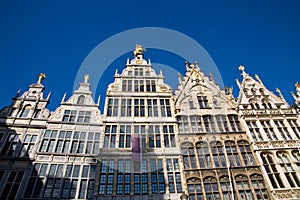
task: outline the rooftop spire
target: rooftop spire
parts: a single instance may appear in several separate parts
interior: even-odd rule
[[[45,80],[46,74],[42,73],[40,73],[38,79],[37,83],[41,84],[39,83],[41,83],[44,78]]]
[[[85,74],[84,79],[84,83],[88,83],[89,77],[89,75],[87,74]]]

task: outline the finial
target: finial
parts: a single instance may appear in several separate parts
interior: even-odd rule
[[[184,66],[189,67],[189,63],[186,59],[185,64],[186,65]]]
[[[116,69],[115,74],[116,75],[118,75],[118,69]]]
[[[98,97],[97,104],[99,107],[100,103],[100,95]]]
[[[300,90],[300,85],[297,81],[295,84],[295,88],[297,91]]]
[[[276,88],[276,92],[278,93],[279,97],[285,101],[285,100],[279,88]]]
[[[236,83],[240,89],[240,83],[238,79],[235,79]]]
[[[241,65],[237,67],[239,68],[238,69],[243,72],[244,72],[245,68],[243,65]]]
[[[210,81],[214,81],[213,75],[210,73],[209,74],[209,79]]]
[[[233,87],[230,87],[230,88],[226,86],[225,85],[225,89],[226,95],[232,95],[233,89]]]
[[[137,57],[137,55],[142,54],[143,56],[144,52],[146,52],[146,49],[141,46],[142,45],[136,44],[136,47],[134,53],[134,57]]]
[[[89,77],[89,75],[87,73],[84,77],[84,83],[88,83]]]
[[[297,81],[295,84],[296,93],[299,98],[300,96],[300,85]]]
[[[61,104],[65,102],[64,101],[66,97],[66,93],[65,92],[62,98],[61,103]]]
[[[44,73],[40,73],[39,75],[38,82],[36,82],[40,84],[41,83],[44,78],[45,80],[46,75]]]

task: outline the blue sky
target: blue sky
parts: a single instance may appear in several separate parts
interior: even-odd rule
[[[51,102],[48,109],[53,110],[57,107],[64,93],[69,97],[72,93],[74,81],[78,70],[86,57],[97,45],[114,35],[127,30],[142,27],[162,27],[178,31],[194,39],[208,52],[220,71],[224,84],[228,86],[234,86],[234,93],[237,97],[238,89],[234,79],[241,78],[237,66],[241,64],[245,66],[248,74],[258,74],[266,86],[273,91],[278,86],[289,103],[293,101],[290,92],[294,90],[295,82],[300,81],[299,74],[300,61],[299,57],[300,49],[300,1],[228,1],[155,1],[39,1],[0,1],[0,63],[2,75],[1,80],[0,107],[8,105],[18,89],[26,90],[29,84],[36,82],[38,74],[42,72],[47,76],[43,83],[46,88],[45,94],[52,90]],[[124,68],[127,57],[131,57],[131,52],[123,55],[109,66],[101,66],[101,62],[98,67],[106,67],[106,71],[98,86],[96,96],[101,95],[101,100],[103,105],[107,84],[111,82],[116,68],[120,70]],[[162,63],[174,67],[183,74],[185,68],[183,59],[164,51],[148,49],[146,56],[154,62]],[[135,44],[131,44],[134,50]]]

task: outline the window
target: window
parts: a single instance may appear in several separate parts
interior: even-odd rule
[[[107,115],[108,116],[118,116],[118,109],[119,99],[113,98],[109,98],[108,102]]]
[[[182,145],[181,150],[182,148],[182,152],[184,167],[186,169],[193,169],[198,168],[196,164],[195,150],[194,149],[193,145],[189,143],[186,143]]]
[[[176,147],[176,143],[175,138],[174,129],[173,125],[163,125],[164,141],[164,146],[168,148],[169,147]]]
[[[16,156],[15,154],[19,151],[18,144],[20,140],[21,135],[19,134],[17,134],[13,132],[11,132],[6,140],[5,145],[4,143],[4,148],[2,149],[1,154],[3,156]]]
[[[263,126],[264,131],[266,134],[270,142],[271,141],[278,140],[277,136],[276,135],[272,126],[271,126],[269,121],[261,121],[261,125]]]
[[[241,166],[241,162],[239,157],[236,145],[234,141],[225,141],[225,147],[229,163],[230,163],[230,166]],[[246,165],[247,167],[247,164]]]
[[[285,126],[283,121],[281,120],[274,120],[274,122],[283,140],[292,140],[292,137]]]
[[[209,107],[208,102],[208,100],[206,96],[198,96],[197,98],[199,105],[200,109],[204,108],[208,108]]]
[[[19,152],[19,156],[22,157],[29,157],[29,154],[30,156],[32,152],[35,145],[36,140],[37,142],[37,138],[38,136],[33,134],[27,133],[25,136],[24,141],[22,143],[21,151]]]
[[[281,170],[284,174],[291,187],[299,187],[300,185],[300,183],[297,175],[293,168],[291,163],[289,159],[287,154],[283,152],[279,152],[281,153],[277,153],[277,157],[278,157],[281,169]]]
[[[41,110],[42,109],[36,109],[34,115],[34,117],[35,119],[40,118]]]
[[[134,99],[134,116],[137,117],[145,117],[145,100],[143,99]]]
[[[204,117],[203,115],[203,119],[205,130],[208,134],[209,133],[216,132],[215,128],[214,119],[213,121],[213,116],[209,115],[205,115]]]
[[[143,68],[134,68],[134,76],[143,76]]]
[[[205,177],[203,181],[204,183],[204,189],[206,197],[206,199],[217,200],[221,199],[220,198],[220,195],[218,190],[218,186],[216,178],[212,177],[206,177],[206,179]]]
[[[131,146],[131,125],[120,125],[120,129],[119,142],[119,148],[130,148]]]
[[[146,80],[146,91],[149,92],[156,92],[156,85],[155,80]]]
[[[144,80],[134,80],[134,91],[137,92],[144,92],[145,90],[145,84]]]
[[[18,192],[20,184],[23,178],[24,172],[22,171],[10,171],[8,177],[8,178],[5,184],[2,192],[1,199],[5,199],[9,200],[11,199],[15,199],[16,195]]]
[[[256,198],[262,200],[266,200],[270,199],[266,188],[264,182],[263,176],[259,174],[252,174],[250,177],[250,178],[253,188],[254,189]]]
[[[293,159],[294,157],[295,164],[296,164],[299,171],[300,171],[300,154],[298,150],[293,150],[292,153]]]
[[[82,122],[86,123],[90,122],[90,119],[91,111],[79,111],[77,121],[78,122],[84,123]]]
[[[44,152],[65,153],[72,153],[77,154],[75,153],[86,154],[97,154],[99,150],[99,148],[100,132],[82,132],[74,131],[76,132],[68,131],[64,131],[50,130],[46,130],[44,134],[42,139],[42,143],[40,148],[40,152]]]
[[[147,100],[148,110],[148,116],[151,117],[157,117],[158,115],[158,104],[157,99],[149,99]]]
[[[170,100],[168,99],[160,99],[161,112],[161,116],[164,117],[171,117],[171,113]]]
[[[245,166],[254,165],[255,165],[255,162],[254,157],[251,150],[249,143],[246,141],[238,141],[238,146],[240,150],[244,164]]]
[[[116,137],[117,129],[117,125],[106,125],[105,130],[104,147],[105,148],[116,148]]]
[[[298,139],[300,139],[300,128],[297,122],[297,120],[288,120],[288,122],[292,129],[294,134],[295,134]]]
[[[132,90],[132,80],[123,80],[122,83],[122,91],[126,91],[131,92]]]
[[[77,104],[81,105],[84,105],[85,100],[85,96],[84,95],[81,95],[78,97]]]
[[[75,122],[76,117],[77,113],[77,111],[75,110],[65,110],[64,112],[63,121],[66,122]]]
[[[273,187],[274,188],[284,188],[284,186],[277,168],[273,158],[271,154],[269,153],[262,153],[261,156],[263,163],[264,168]]]
[[[149,185],[151,185],[152,191],[151,193],[154,194],[165,193],[166,182],[165,182],[162,163],[163,165],[162,159],[144,159],[140,162],[141,164],[140,173],[130,173],[135,164],[134,162],[131,162],[131,159],[123,159],[113,160],[105,160],[105,159],[101,161],[100,173],[99,186],[99,195],[111,195],[113,190],[113,186],[116,185],[115,190],[118,195],[128,195],[132,192],[138,195],[144,194],[148,194],[150,191]],[[116,162],[117,166],[114,166]],[[147,166],[150,166],[149,170]]]
[[[228,115],[228,119],[231,126],[231,128],[233,132],[241,131],[240,121],[239,120],[237,115]]]
[[[233,199],[231,191],[230,181],[228,176],[221,176],[219,182],[220,180],[220,185],[223,196],[223,199],[225,200],[229,200]]]
[[[170,193],[175,193],[177,190],[177,194],[178,193],[182,192],[181,181],[180,175],[179,171],[178,160],[177,158],[170,158],[166,159],[167,164],[168,178],[168,184]]]
[[[209,168],[213,167],[211,165],[211,159],[209,150],[208,145],[206,142],[200,142],[196,144],[196,148],[199,164],[201,169],[202,168]]]
[[[23,109],[23,110],[20,116],[22,118],[27,118],[30,111],[32,107],[31,105],[26,105]]]
[[[202,123],[201,121],[201,117],[199,116],[190,116],[190,121],[193,134],[194,133],[203,133]]]
[[[216,116],[216,120],[218,127],[219,132],[229,132],[228,124],[226,118],[226,116],[224,115],[216,115],[215,118]]]
[[[201,183],[200,179],[194,178],[192,178],[187,180],[187,186],[190,200],[204,200],[202,190]]]
[[[186,116],[178,116],[177,120],[178,124],[179,133],[189,133],[189,126],[188,117]]]
[[[226,167],[227,165],[226,166],[225,156],[223,150],[223,144],[222,146],[221,142],[217,141],[215,142],[211,142],[210,145],[212,153],[212,157],[213,157],[214,164],[216,168],[221,167]]]
[[[131,117],[132,101],[131,99],[122,99],[121,102],[121,116],[124,117]]]
[[[257,126],[256,121],[248,121],[247,123],[247,127],[248,127],[252,137],[254,141],[263,141],[263,138],[259,129]]]
[[[160,148],[161,146],[161,141],[160,126],[158,125],[150,125],[148,126],[149,138],[149,148]]]
[[[254,199],[251,190],[249,182],[248,177],[243,175],[237,175],[235,178],[237,190],[238,190],[238,195],[241,200],[252,200]]]

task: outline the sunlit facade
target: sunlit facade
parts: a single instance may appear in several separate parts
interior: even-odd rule
[[[103,112],[99,110],[100,97],[96,102],[92,97],[88,74],[75,92],[68,99],[65,93],[60,104],[52,113],[47,108],[51,94],[44,98],[44,88],[42,84],[45,74],[40,75],[37,82],[31,85],[25,93],[18,92],[10,105],[1,109],[0,114],[0,199],[45,199],[152,200],[178,199],[203,200],[243,200],[300,199],[300,186],[299,173],[300,165],[299,142],[300,136],[298,103],[300,87],[296,84],[295,102],[292,106],[288,105],[277,88],[278,96],[267,89],[257,75],[253,78],[246,73],[243,66],[238,67],[242,72],[243,81],[237,83],[240,90],[238,98],[233,97],[232,88],[221,89],[214,81],[213,77],[204,75],[197,63],[185,63],[186,73],[182,76],[178,74],[178,87],[174,90],[164,82],[164,74],[153,69],[150,59],[144,59],[144,49],[138,44],[132,59],[127,60],[124,70],[114,73],[114,81],[107,86]]]

